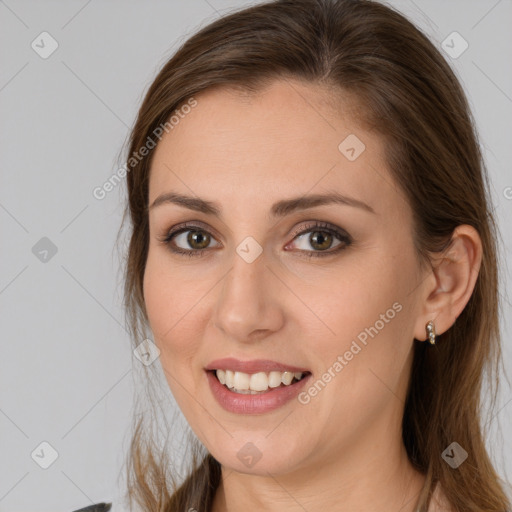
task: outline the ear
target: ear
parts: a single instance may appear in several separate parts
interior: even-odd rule
[[[435,325],[436,334],[442,334],[450,328],[466,306],[473,292],[480,268],[482,259],[482,246],[479,234],[471,225],[460,225],[453,232],[450,245],[446,250],[432,258],[433,267],[430,278],[423,280],[426,284],[421,314],[418,318],[414,333],[417,340],[425,341],[428,337],[425,326],[428,321],[433,320]]]

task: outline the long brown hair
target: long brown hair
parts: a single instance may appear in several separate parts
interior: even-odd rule
[[[324,87],[334,106],[338,93],[352,94],[360,100],[362,120],[385,139],[387,166],[405,193],[413,211],[415,231],[414,240],[420,262],[428,267],[431,255],[446,248],[457,225],[469,224],[479,232],[483,246],[483,260],[473,294],[453,326],[440,336],[435,348],[425,343],[416,343],[403,421],[403,441],[412,464],[427,477],[419,499],[420,511],[427,511],[435,484],[439,482],[454,511],[505,511],[511,506],[486,450],[480,393],[486,374],[489,378],[489,410],[495,408],[501,359],[499,323],[498,259],[498,233],[491,206],[487,173],[479,147],[475,125],[463,90],[450,66],[428,38],[401,14],[373,0],[279,0],[252,6],[217,19],[189,38],[163,67],[147,91],[130,138],[129,156],[137,153],[194,94],[211,87],[224,85],[256,92],[274,79],[294,79]],[[162,446],[153,440],[154,415],[143,413],[134,416],[135,425],[128,457],[128,497],[145,511],[209,511],[221,477],[219,463],[193,440],[183,475],[179,475]],[[135,348],[145,338],[148,325],[143,296],[143,280],[148,247],[148,182],[153,151],[144,158],[128,160],[127,175],[128,203],[123,220],[130,219],[130,237],[125,272],[125,305]],[[440,455],[454,440],[468,452],[468,459],[454,471]],[[176,440],[173,428],[166,426],[167,439]],[[157,405],[149,396],[143,405]]]

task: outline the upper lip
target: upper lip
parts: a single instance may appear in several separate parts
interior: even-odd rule
[[[235,358],[222,358],[210,362],[205,368],[205,370],[215,370],[219,369],[237,371],[250,374],[260,372],[281,371],[300,372],[305,373],[309,371],[307,369],[271,360],[257,359],[246,361],[239,360]]]

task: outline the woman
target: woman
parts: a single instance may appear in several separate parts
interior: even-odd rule
[[[131,235],[127,258],[125,295],[134,341],[146,371],[158,355],[168,386],[196,438],[190,464],[180,476],[143,422],[154,418],[146,413],[137,416],[130,454],[129,499],[146,511],[319,510],[360,511],[509,511],[510,504],[484,446],[479,399],[484,373],[500,361],[496,232],[487,190],[487,177],[466,97],[452,70],[432,43],[402,15],[379,3],[366,0],[283,0],[250,7],[215,20],[185,42],[159,73],[146,94],[131,135],[127,167],[128,207]],[[174,425],[164,426],[173,440]]]

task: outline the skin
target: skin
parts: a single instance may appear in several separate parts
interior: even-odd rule
[[[144,279],[144,294],[149,321],[166,378],[176,401],[199,439],[221,464],[223,480],[212,507],[215,512],[240,510],[341,511],[414,512],[424,477],[410,465],[401,438],[401,423],[414,343],[427,339],[425,324],[434,319],[438,334],[450,328],[472,294],[481,259],[481,242],[474,228],[460,225],[454,233],[454,243],[447,253],[434,258],[435,271],[422,269],[413,246],[411,209],[385,165],[382,139],[356,122],[354,103],[347,98],[336,110],[326,100],[326,90],[312,84],[277,80],[254,96],[223,88],[209,89],[195,96],[199,104],[159,141],[152,163],[149,188],[149,205],[162,193],[177,192],[219,203],[221,218],[168,203],[150,209],[150,243]],[[216,358],[232,356],[242,360],[270,359],[310,369],[314,382],[324,374],[365,328],[372,326],[397,302],[403,307],[322,390],[305,405],[293,400],[277,410],[259,415],[233,414],[219,407],[210,390],[203,367]],[[295,212],[278,219],[269,218],[270,206],[281,199],[335,191],[368,203],[375,213],[347,205],[331,204]],[[203,256],[191,257],[174,254],[162,240],[172,227],[184,222],[200,223],[202,236],[212,235]],[[310,242],[313,229],[300,238],[296,237],[312,221],[325,221],[346,231],[354,241],[338,253],[309,259],[300,255],[322,251]],[[355,134],[367,147],[355,161],[349,161],[337,147],[350,134]],[[253,263],[247,263],[235,250],[248,235],[254,238],[264,251]],[[248,441],[254,444],[263,456],[250,469],[236,455]],[[173,240],[183,250],[196,251],[202,246],[187,244],[186,233]],[[341,247],[335,237],[327,251]],[[433,502],[431,510],[448,510]]]

